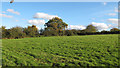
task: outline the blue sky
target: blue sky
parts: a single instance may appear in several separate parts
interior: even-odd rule
[[[1,13],[2,19],[2,25],[8,27],[6,28],[10,28],[16,26],[27,27],[29,25],[35,24],[40,28],[44,28],[44,22],[46,23],[49,19],[48,17],[55,16],[60,17],[65,22],[69,25],[68,29],[84,29],[87,25],[92,24],[97,27],[98,27],[99,30],[107,30],[111,28],[115,27],[119,24],[117,24],[118,14],[117,7],[118,9],[118,3],[116,2],[15,2],[11,4],[7,2],[3,2],[2,6],[2,10],[3,12]],[[34,18],[35,15],[37,15],[37,18]],[[42,16],[41,14],[42,12]],[[47,20],[46,18],[47,17]]]

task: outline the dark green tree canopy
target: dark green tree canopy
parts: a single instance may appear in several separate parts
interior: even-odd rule
[[[46,23],[45,24],[45,28],[46,26],[45,30],[47,31],[58,32],[53,34],[57,35],[56,34],[60,35],[64,35],[65,31],[65,27],[66,29],[67,27],[69,25],[64,22],[63,21],[63,20],[57,17],[54,18],[50,20]]]
[[[113,28],[109,31],[119,31],[119,29],[117,28]]]
[[[98,31],[97,27],[96,27],[91,24],[87,26],[85,30],[87,32],[97,32]]]
[[[67,27],[69,25],[64,22],[63,21],[63,20],[57,17],[56,17],[50,20],[46,23],[45,24],[46,27],[51,27],[56,30],[59,29],[63,29]]]
[[[26,28],[24,28],[24,32],[28,35],[26,36],[33,37],[37,37],[39,35],[39,31],[35,25],[31,25],[33,26],[29,26]]]
[[[23,28],[21,27],[14,27],[9,30],[10,34],[10,37],[13,38],[21,38],[25,36],[27,34],[23,33]]]

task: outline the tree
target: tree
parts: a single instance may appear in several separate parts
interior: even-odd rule
[[[45,27],[44,35],[47,36],[57,36],[58,34],[56,30],[55,30],[51,27],[47,27],[46,29]]]
[[[2,28],[0,26],[0,40],[2,37]]]
[[[40,31],[40,35],[43,35],[44,30],[41,28]]]
[[[1,28],[1,32],[2,38],[5,38],[6,34],[6,29],[5,28],[7,27],[3,26]]]
[[[117,28],[113,28],[110,30],[111,34],[119,34],[120,32],[120,30]]]
[[[74,29],[71,30],[75,36],[76,35],[80,32],[78,30]]]
[[[96,27],[90,24],[90,25],[87,26],[85,30],[87,32],[97,32],[98,30]]]
[[[28,37],[35,37],[39,36],[39,31],[35,25],[31,25],[33,26],[29,26],[26,28],[24,28],[23,32],[25,32]]]
[[[108,34],[110,32],[108,31],[105,30],[101,31],[101,34]]]
[[[119,31],[119,29],[117,28],[113,28],[109,31],[113,32],[111,31]]]
[[[3,26],[1,27],[2,31],[1,29],[2,34],[1,32],[2,36],[1,34],[2,38],[9,38],[10,36],[10,30],[8,28],[7,30],[5,26]]]
[[[70,30],[66,30],[65,33],[65,35],[70,36],[74,35],[72,31]]]
[[[45,30],[48,29],[52,29],[48,31],[52,31],[52,30],[58,33],[59,37],[60,36],[64,35],[65,31],[65,27],[66,29],[67,27],[69,25],[64,22],[63,21],[63,20],[57,17],[54,18],[50,20],[46,23],[45,24],[45,28],[46,26]]]
[[[16,38],[14,39],[23,38],[27,35],[23,32],[23,28],[21,27],[14,27],[9,30],[10,36],[10,38]]]

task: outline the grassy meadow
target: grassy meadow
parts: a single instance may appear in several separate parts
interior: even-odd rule
[[[5,66],[111,66],[118,66],[118,34],[110,34],[106,35],[95,35],[77,36],[70,36],[46,37],[31,38],[15,39],[3,39],[2,42],[2,65]]]

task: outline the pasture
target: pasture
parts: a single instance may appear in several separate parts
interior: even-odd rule
[[[2,65],[5,66],[110,66],[118,66],[118,58],[119,60],[118,53],[118,36],[117,34],[111,35],[113,34],[108,35],[110,34],[106,35],[95,35],[77,36],[70,36],[46,37],[31,38],[17,39],[3,39],[2,42]]]

